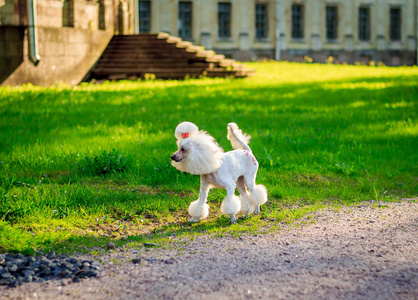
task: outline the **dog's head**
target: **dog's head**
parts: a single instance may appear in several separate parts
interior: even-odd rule
[[[186,159],[188,152],[189,154],[191,149],[193,153],[192,147],[193,149],[194,145],[190,140],[191,139],[186,139],[188,140],[183,140],[178,143],[178,151],[174,153],[171,157],[171,158],[173,161],[178,163]]]
[[[223,155],[223,150],[219,147],[214,138],[204,131],[199,131],[197,126],[195,124],[188,122],[183,122],[176,127],[175,134],[177,141],[178,151],[171,156],[173,166],[181,171],[197,175],[204,174],[208,174],[213,172],[221,166]]]

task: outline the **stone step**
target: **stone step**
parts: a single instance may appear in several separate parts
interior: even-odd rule
[[[145,63],[160,64],[164,64],[164,65],[176,63],[185,65],[186,64],[194,64],[198,63],[205,64],[212,64],[205,60],[205,58],[194,57],[192,58],[171,58],[173,57],[165,58],[159,58],[158,61],[150,61],[149,57],[144,57],[140,58],[134,57],[119,56],[119,57],[114,56],[112,57],[102,57],[98,63],[116,64],[114,65],[121,64],[132,64],[136,63],[141,64]]]
[[[149,34],[126,35],[115,35],[110,41],[108,46],[90,73],[90,78],[103,79],[110,79],[143,77],[147,74],[154,74],[156,78],[167,79],[176,79],[205,76],[212,77],[245,77],[252,72],[247,70],[244,66],[231,59],[225,59],[225,55],[217,55],[213,50],[206,50],[201,46],[195,46],[191,42],[185,41],[178,37],[171,36],[166,33],[147,33]]]
[[[105,68],[96,68],[94,71],[95,74],[106,74],[104,73],[115,74],[125,73],[128,74],[136,74],[147,73],[156,74],[160,73],[167,72],[167,68],[157,68],[153,67],[141,68],[133,68],[135,67],[127,68],[122,68],[118,67],[112,68],[107,67]],[[199,73],[205,70],[205,68],[203,67],[191,67],[183,68],[185,67],[181,68],[174,68],[170,69],[170,72],[177,73]]]

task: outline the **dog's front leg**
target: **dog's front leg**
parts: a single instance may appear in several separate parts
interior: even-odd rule
[[[210,189],[210,187],[208,183],[201,177],[201,184],[199,196],[199,199],[191,203],[188,209],[188,211],[192,218],[187,221],[192,222],[194,223],[199,221],[199,220],[207,218],[209,214],[209,206],[206,202],[207,200],[207,196]]]

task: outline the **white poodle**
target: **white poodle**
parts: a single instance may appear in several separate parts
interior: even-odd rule
[[[201,183],[199,199],[191,203],[188,209],[189,214],[193,217],[188,221],[196,222],[209,216],[209,207],[207,203],[207,198],[209,190],[214,187],[226,189],[227,195],[221,205],[220,209],[223,214],[230,216],[232,224],[237,222],[236,214],[240,211],[244,212],[246,218],[252,211],[256,215],[260,210],[260,205],[264,204],[267,200],[267,189],[262,185],[256,185],[255,180],[258,168],[258,163],[252,152],[248,144],[251,137],[243,133],[235,123],[229,123],[227,127],[228,131],[227,137],[230,141],[232,146],[235,150],[224,153],[213,137],[206,132],[198,129],[196,125],[190,122],[183,122],[178,125],[175,131],[175,136],[177,140],[178,151],[171,156],[173,166],[183,172],[201,175]],[[235,187],[241,193],[239,197],[235,195]]]

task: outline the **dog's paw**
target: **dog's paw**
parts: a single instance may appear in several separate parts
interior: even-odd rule
[[[244,215],[241,216],[242,219],[246,219],[249,218],[250,214],[249,212],[245,212]]]
[[[236,215],[232,215],[230,216],[231,220],[231,224],[236,224],[237,220],[237,219]]]
[[[189,221],[187,222],[191,223],[195,223],[199,222],[199,218],[192,218],[187,220]]]
[[[257,205],[254,210],[254,215],[256,215],[260,213],[260,207],[261,206]]]

